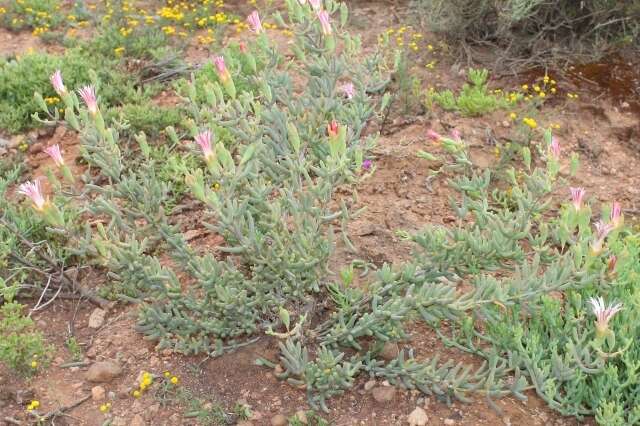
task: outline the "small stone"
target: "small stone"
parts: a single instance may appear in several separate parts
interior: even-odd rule
[[[116,398],[116,393],[113,391],[109,391],[107,394],[107,398],[110,400],[115,400]]]
[[[95,345],[93,345],[87,350],[86,355],[89,358],[95,358],[97,354],[97,349]]]
[[[376,387],[372,389],[372,395],[375,400],[380,403],[385,403],[390,401],[394,399],[396,392],[396,387],[387,387],[381,386],[383,387]]]
[[[368,380],[364,385],[364,389],[365,391],[369,391],[375,387],[376,385],[376,381],[374,380]]]
[[[304,410],[300,410],[296,412],[295,417],[299,422],[305,425],[309,424],[306,416],[306,412]]]
[[[237,423],[237,426],[252,426],[254,425],[253,422],[246,420],[242,420]]]
[[[288,422],[287,418],[283,415],[282,414],[278,414],[278,415],[273,416],[270,421],[271,425],[274,426],[285,426],[289,423]]]
[[[425,426],[428,421],[428,417],[424,409],[420,407],[416,407],[408,416],[407,420],[410,426]]]
[[[159,404],[154,404],[150,406],[144,411],[144,419],[148,421],[149,421],[153,420],[156,416],[160,408]]]
[[[278,375],[283,373],[284,371],[283,367],[279,364],[277,364],[274,369],[274,374]]]
[[[106,392],[103,386],[96,386],[91,389],[92,399],[95,401],[101,401],[105,398],[105,394]]]
[[[399,352],[398,344],[390,342],[386,342],[380,352],[380,356],[386,361],[390,361],[394,359],[398,356]]]
[[[621,107],[621,108],[625,109],[630,107],[630,104],[629,103],[625,101],[626,102],[622,102]]]
[[[142,417],[138,414],[136,414],[132,419],[129,425],[130,426],[145,426],[145,423]]]
[[[122,373],[121,367],[115,363],[110,361],[95,362],[89,369],[86,374],[86,378],[88,381],[97,383],[104,382],[108,382]]]
[[[454,425],[455,423],[456,422],[452,419],[448,418],[444,420],[444,424],[448,426]]]
[[[89,318],[88,323],[89,328],[96,329],[100,328],[104,323],[105,319],[106,311],[102,309],[98,308],[95,308],[92,312]]]

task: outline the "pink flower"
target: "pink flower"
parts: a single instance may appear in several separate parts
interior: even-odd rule
[[[349,82],[341,86],[340,88],[347,98],[347,99],[351,99],[353,98],[355,93],[355,89],[353,83]]]
[[[461,134],[459,130],[457,129],[453,129],[451,133],[452,139],[456,140],[457,141],[461,141]]]
[[[50,77],[50,80],[53,87],[57,94],[60,96],[67,93],[67,91],[63,83],[62,75],[60,70],[56,70]]]
[[[622,303],[612,303],[607,307],[602,297],[597,298],[590,298],[589,301],[592,306],[592,310],[596,318],[596,332],[601,337],[607,334],[610,321],[616,313],[623,309]]]
[[[623,222],[623,219],[621,205],[619,202],[614,202],[612,208],[610,215],[610,221],[614,228],[617,228],[621,226]]]
[[[253,11],[248,17],[247,20],[250,26],[252,31],[253,31],[257,34],[260,34],[263,30],[263,29],[259,15],[257,11]]]
[[[332,120],[327,126],[327,130],[328,134],[330,137],[334,137],[338,135],[339,127],[339,125],[336,120]]]
[[[434,142],[439,142],[442,137],[441,135],[432,129],[427,130],[427,134],[428,138],[432,140]]]
[[[602,252],[603,246],[604,241],[609,233],[613,230],[613,225],[599,221],[595,223],[596,231],[596,239],[591,243],[591,248],[594,254],[599,254]]]
[[[53,160],[55,164],[59,167],[63,166],[64,165],[64,161],[58,144],[55,144],[45,149],[44,152],[48,154]]]
[[[372,167],[373,163],[372,160],[368,159],[367,159],[362,162],[362,167],[364,170],[368,170]]]
[[[309,2],[313,8],[313,9],[317,11],[320,10],[321,6],[321,0],[309,0]],[[302,4],[304,4],[304,1],[301,1]]]
[[[96,100],[95,90],[93,86],[86,86],[78,90],[79,94],[86,105],[89,111],[92,115],[96,115],[98,111],[97,98]]]
[[[45,207],[46,201],[42,193],[40,183],[37,179],[32,182],[28,181],[24,183],[19,186],[18,193],[22,194],[30,198],[32,201],[35,209],[41,211]]]
[[[318,12],[317,10],[317,16],[320,22],[322,29],[323,34],[326,35],[330,35],[332,34],[332,30],[329,13],[328,12],[323,10],[319,10]]]
[[[194,141],[199,145],[202,150],[205,160],[210,160],[214,155],[211,144],[212,136],[211,131],[207,130],[202,132],[195,136]]]
[[[558,140],[554,137],[551,138],[550,150],[553,157],[557,160],[561,159],[560,158],[561,152],[561,148]]]
[[[224,57],[222,56],[218,56],[214,57],[213,61],[216,67],[219,77],[222,81],[224,81],[229,78],[229,72],[226,67]]]
[[[571,187],[570,189],[572,201],[574,207],[576,211],[580,211],[582,207],[582,205],[583,199],[586,193],[586,191],[582,188],[575,188]]]

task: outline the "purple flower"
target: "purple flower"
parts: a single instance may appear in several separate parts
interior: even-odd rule
[[[25,195],[31,199],[36,210],[42,211],[46,203],[46,201],[42,193],[40,183],[37,179],[32,182],[28,181],[24,183],[19,186],[18,193]]]
[[[56,144],[44,149],[44,152],[48,154],[53,160],[55,164],[59,167],[63,166],[64,165],[64,161],[58,144]]]
[[[596,333],[601,337],[607,334],[609,327],[609,323],[613,316],[623,308],[622,303],[612,303],[607,307],[602,297],[590,298],[589,301],[592,306],[592,310],[596,318]]]
[[[96,100],[95,90],[93,86],[86,86],[78,90],[79,94],[86,105],[89,111],[92,115],[96,115],[98,111],[97,98]]]
[[[614,202],[612,208],[610,216],[610,221],[614,228],[619,228],[623,223],[623,219],[621,205],[619,202]]]
[[[254,11],[248,16],[247,20],[250,26],[252,31],[253,31],[257,34],[260,34],[263,30],[262,24],[259,16],[258,11]]]
[[[327,11],[323,10],[318,10],[317,12],[317,16],[320,22],[323,34],[326,36],[326,35],[330,35],[332,34],[332,30],[329,13]]]
[[[56,70],[50,77],[51,84],[58,95],[61,96],[67,93],[67,91],[63,83],[62,75],[60,70]]]
[[[340,87],[340,90],[344,93],[347,98],[347,99],[351,99],[354,97],[355,93],[355,89],[353,83],[349,82],[344,84]]]
[[[363,161],[362,165],[362,169],[366,171],[370,170],[373,164],[372,160],[368,159],[367,159]]]
[[[576,211],[580,211],[582,207],[582,205],[583,199],[586,193],[585,189],[580,187],[576,188],[571,187],[570,189],[571,195],[572,203]]]
[[[214,155],[211,144],[212,136],[211,132],[208,130],[202,132],[195,136],[194,141],[199,145],[202,150],[204,156],[207,161],[215,156]]]

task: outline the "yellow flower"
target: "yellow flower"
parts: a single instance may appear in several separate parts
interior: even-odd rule
[[[123,47],[118,47],[114,49],[114,52],[116,56],[119,56],[124,52],[125,48]]]
[[[540,98],[544,98],[546,96],[545,92],[540,92],[539,95]]]
[[[533,87],[534,91],[539,92],[540,92],[541,89],[540,88],[538,85],[534,85]]]
[[[139,398],[141,395],[140,391],[138,390],[134,390],[132,394],[134,398]]]
[[[173,376],[170,380],[172,384],[177,385],[179,381],[178,377],[177,376]]]
[[[27,410],[30,411],[37,409],[40,405],[39,401],[35,400],[32,400],[30,404],[27,406]]]
[[[550,79],[549,79],[548,75],[545,75],[543,79],[543,81],[545,84],[549,83]]]
[[[110,410],[111,406],[111,403],[104,403],[106,404],[102,404],[99,408],[100,412],[105,413],[106,413]]]
[[[165,377],[168,378],[172,375],[171,374],[169,371],[165,371],[164,374]]]
[[[34,369],[38,367],[38,362],[34,360],[33,360],[30,365],[32,366],[30,367]]]
[[[532,118],[527,117],[523,119],[523,123],[528,126],[532,129],[534,129],[538,126],[536,120]]]
[[[556,88],[554,87],[553,86],[550,90],[552,94],[555,94],[556,92]]]
[[[517,118],[517,114],[513,112],[512,111],[509,115],[509,116],[511,120],[515,120]]]
[[[527,86],[529,85],[525,84],[521,86],[522,90],[527,91],[529,87]]]

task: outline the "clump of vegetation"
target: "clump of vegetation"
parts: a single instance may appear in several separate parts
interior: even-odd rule
[[[488,76],[488,70],[484,69],[469,69],[467,74],[469,82],[464,84],[458,96],[448,89],[438,92],[432,89],[427,92],[426,97],[427,106],[431,106],[434,102],[445,110],[456,111],[466,116],[477,116],[492,112],[498,109],[504,109],[513,105],[523,98],[520,93],[515,93],[504,94],[500,91],[496,92],[491,92],[488,88],[487,84]]]
[[[52,349],[45,344],[43,334],[36,327],[32,319],[23,315],[23,310],[24,306],[15,302],[9,302],[0,306],[0,361],[19,373],[26,375],[34,374],[42,364],[46,364],[48,355]]]
[[[611,49],[626,45],[640,47],[640,11],[640,1],[592,0],[581,1],[565,0],[551,2],[540,0],[414,0],[413,5],[425,20],[429,28],[444,35],[453,43],[466,45],[464,51],[477,59],[482,59],[481,52],[486,52],[487,45],[493,45],[500,61],[519,66],[530,65],[549,59],[563,60],[569,57],[598,56]],[[483,48],[475,56],[474,49],[475,45]]]

